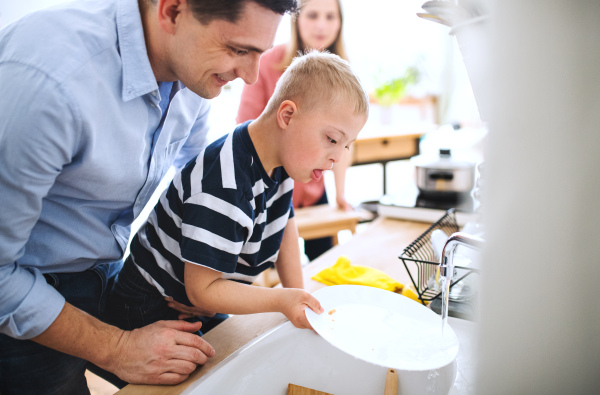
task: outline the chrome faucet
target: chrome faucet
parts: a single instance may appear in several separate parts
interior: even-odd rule
[[[440,276],[450,280],[450,284],[453,277],[454,269],[454,265],[453,260],[455,251],[460,244],[478,250],[483,249],[484,244],[484,240],[478,237],[462,232],[454,232],[447,240],[442,250],[440,268]]]
[[[467,246],[476,250],[481,250],[484,245],[484,240],[478,237],[462,232],[455,232],[446,241],[442,251],[442,255],[440,265],[440,279],[445,279],[442,283],[442,307],[441,311],[442,323],[442,337],[444,333],[444,327],[446,323],[448,315],[450,286],[452,286],[452,279],[454,275],[454,255],[456,250],[459,245]]]

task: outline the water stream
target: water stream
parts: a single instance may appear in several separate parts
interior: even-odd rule
[[[440,276],[440,280],[442,291],[442,305],[441,309],[442,323],[442,338],[444,335],[444,329],[446,325],[448,316],[449,294],[449,289],[451,281],[450,279],[444,276]]]

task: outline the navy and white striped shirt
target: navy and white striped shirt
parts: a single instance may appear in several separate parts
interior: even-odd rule
[[[147,221],[133,240],[131,246],[131,257],[143,276],[165,296],[171,296],[180,303],[190,304],[184,289],[184,265],[186,261],[222,272],[224,278],[246,283],[250,283],[263,271],[270,267],[277,259],[284,230],[289,219],[294,216],[292,204],[293,181],[282,167],[276,168],[272,179],[264,170],[249,135],[246,123],[240,125],[230,134],[214,142],[177,174],[168,189],[164,192]]]

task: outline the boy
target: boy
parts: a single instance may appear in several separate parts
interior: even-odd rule
[[[182,304],[227,314],[245,314],[280,311],[298,328],[311,328],[304,312],[305,306],[320,314],[323,310],[317,299],[304,290],[297,233],[291,201],[294,181],[303,182],[317,180],[339,160],[365,124],[368,114],[368,98],[346,61],[333,54],[314,51],[295,59],[280,79],[269,103],[258,119],[241,124],[230,134],[214,142],[176,176],[131,244],[131,254],[119,276],[109,303],[109,309],[117,325],[131,329],[158,320],[176,318],[177,314],[164,299],[170,297]],[[284,288],[264,288],[250,285],[256,276],[273,264],[276,268]]]

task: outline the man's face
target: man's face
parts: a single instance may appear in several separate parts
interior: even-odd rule
[[[183,8],[173,36],[168,61],[170,72],[188,88],[200,96],[209,99],[219,96],[222,86],[239,77],[247,84],[253,84],[257,80],[260,54],[272,47],[277,28],[282,16],[253,2],[248,2],[244,7],[242,14],[236,23],[220,20],[214,20],[207,25],[202,25],[187,6]]]

